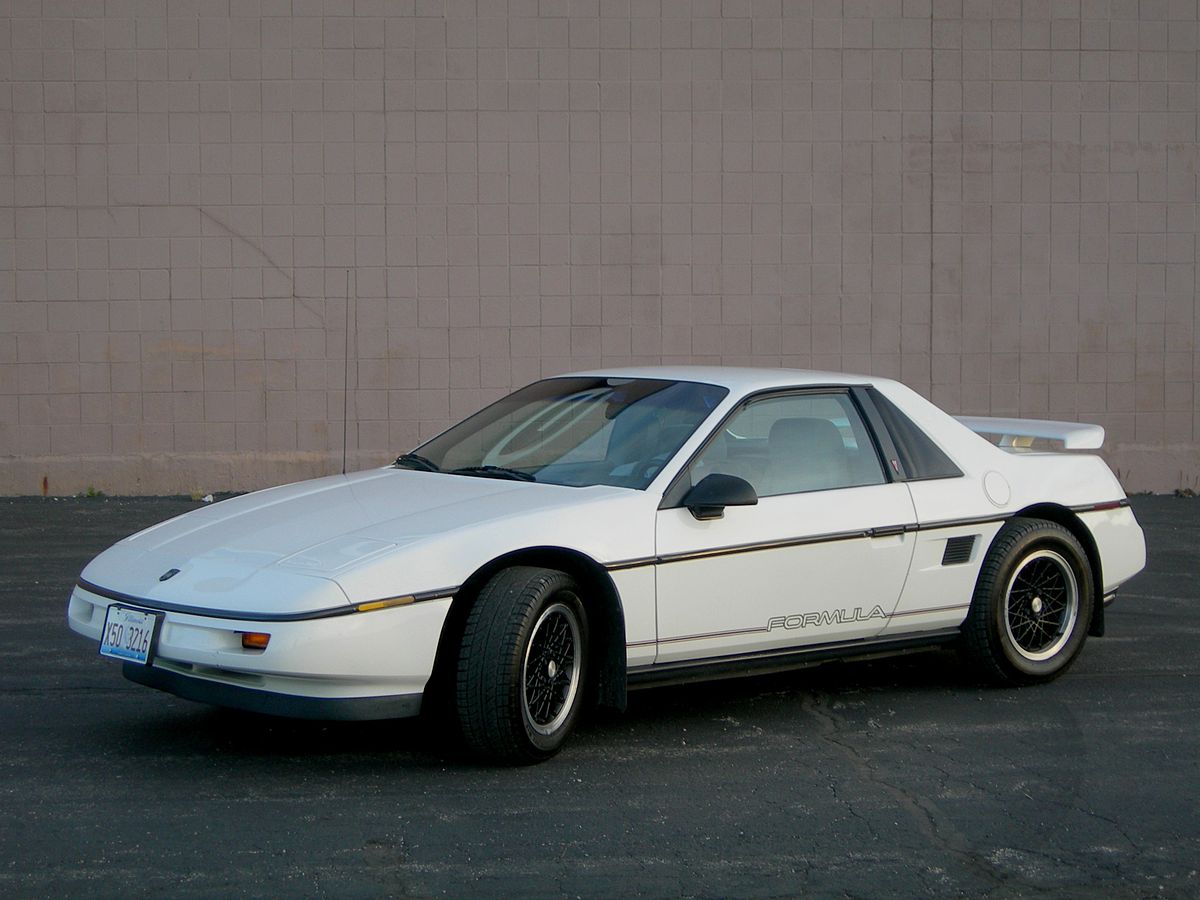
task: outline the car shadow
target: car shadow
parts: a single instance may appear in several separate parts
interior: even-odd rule
[[[384,762],[411,768],[487,768],[462,751],[451,724],[428,715],[410,719],[351,722],[289,719],[219,708],[138,692],[142,699],[115,723],[102,727],[105,733],[90,736],[126,756],[152,756],[158,760],[219,759],[226,765],[335,760],[342,771],[359,765],[373,768]],[[852,695],[962,690],[965,675],[955,654],[935,651],[871,661],[830,662],[803,670],[631,690],[626,712],[593,711],[580,722],[575,738],[594,746],[639,740],[664,728],[696,726],[731,714],[755,716],[765,727],[777,716],[815,696],[836,698]]]
[[[866,693],[942,691],[958,689],[975,683],[973,676],[966,670],[957,654],[947,650],[927,649],[905,655],[858,661],[830,661],[804,668],[764,674],[641,688],[631,691],[629,705],[623,716],[626,720],[700,717],[711,718],[729,707],[743,707],[765,697],[781,698],[816,694],[835,697]]]
[[[158,759],[221,758],[228,762],[270,759],[303,761],[336,758],[340,764],[358,758],[376,763],[389,757],[406,765],[444,765],[445,757],[423,718],[353,722],[292,719],[207,706],[178,699],[155,696],[147,698],[154,706],[143,704],[119,718],[93,727],[90,738],[128,756],[151,755]],[[165,698],[168,708],[161,708]]]

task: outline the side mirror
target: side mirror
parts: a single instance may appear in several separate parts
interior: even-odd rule
[[[705,477],[684,496],[682,505],[688,509],[697,520],[717,519],[722,517],[726,506],[744,506],[757,505],[758,497],[752,485],[740,477],[719,473],[714,473]]]

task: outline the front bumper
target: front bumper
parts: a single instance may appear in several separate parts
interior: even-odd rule
[[[283,693],[241,686],[212,678],[192,676],[160,665],[145,666],[127,662],[123,664],[123,675],[131,681],[161,690],[186,699],[213,705],[284,717],[323,720],[366,720],[404,718],[419,715],[423,693],[367,697],[317,697]]]
[[[151,665],[123,664],[124,675],[130,680],[201,702],[282,716],[323,719],[369,719],[411,716],[419,712],[422,694],[432,671],[437,646],[450,599],[444,598],[404,606],[310,620],[258,622],[160,610],[163,620]],[[71,597],[67,619],[72,630],[98,642],[108,606],[115,601],[77,586]],[[241,633],[264,632],[272,635],[265,651],[242,648]]]

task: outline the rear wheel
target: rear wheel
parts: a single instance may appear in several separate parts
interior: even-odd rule
[[[515,567],[499,572],[484,586],[469,613],[460,646],[456,676],[456,702],[459,724],[468,747],[478,755],[510,763],[531,763],[553,756],[570,733],[582,703],[587,660],[587,620],[574,580],[564,572],[530,567]]]
[[[1008,523],[999,533],[983,564],[963,633],[963,646],[973,667],[988,680],[1004,684],[1030,684],[1048,681],[1061,675],[1071,664],[1083,646],[1091,621],[1094,593],[1090,564],[1080,542],[1065,528],[1047,520],[1017,518]]]

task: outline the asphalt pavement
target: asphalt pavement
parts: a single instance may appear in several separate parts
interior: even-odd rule
[[[940,652],[867,663],[834,664],[782,675],[635,692],[627,713],[587,719],[558,758],[530,768],[490,769],[446,754],[418,721],[331,724],[288,721],[212,709],[132,684],[65,625],[65,608],[72,582],[91,556],[130,532],[199,505],[182,499],[0,499],[0,895],[6,896],[652,896],[1200,896],[1200,500],[1149,496],[1132,500],[1149,542],[1149,565],[1108,611],[1108,637],[1090,640],[1072,671],[1051,685],[1022,689],[985,689],[967,679],[953,654]]]

